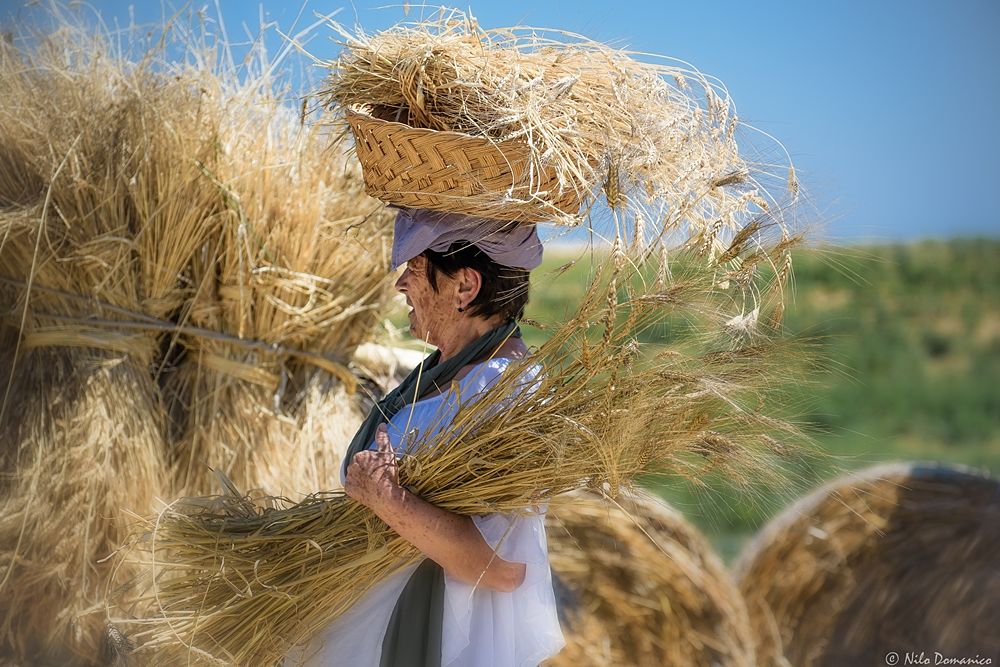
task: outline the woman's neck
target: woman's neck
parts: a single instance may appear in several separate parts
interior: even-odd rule
[[[456,355],[468,345],[498,326],[504,321],[500,318],[485,320],[477,317],[465,319],[465,326],[457,326],[450,330],[442,333],[436,345],[441,354],[439,364]]]

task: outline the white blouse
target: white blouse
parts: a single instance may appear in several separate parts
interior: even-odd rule
[[[526,564],[525,581],[510,593],[493,591],[460,582],[445,572],[441,667],[532,667],[559,652],[565,643],[559,625],[550,572],[544,523],[544,506],[528,516],[493,514],[472,517],[475,526],[501,559]],[[378,667],[383,637],[397,599],[417,564],[407,566],[371,589],[362,599],[309,642],[288,656],[285,665],[333,666],[342,665]],[[423,435],[436,433],[449,423],[459,408],[459,401],[466,402],[488,390],[512,360],[497,358],[478,364],[459,382],[459,397],[451,389],[407,406],[390,420],[387,431],[395,452],[401,456]],[[533,383],[540,369],[536,366],[529,370],[522,386],[528,391],[534,391]]]

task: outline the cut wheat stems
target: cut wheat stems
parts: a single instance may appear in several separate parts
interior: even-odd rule
[[[795,463],[805,450],[797,426],[770,415],[767,407],[778,399],[768,386],[781,378],[789,350],[760,339],[750,342],[732,338],[710,303],[712,290],[694,274],[684,279],[675,265],[674,282],[661,290],[631,294],[624,255],[606,266],[611,275],[596,280],[573,320],[556,330],[525,364],[540,364],[543,373],[534,392],[499,412],[494,407],[519,388],[518,371],[504,375],[491,393],[462,408],[436,441],[423,443],[419,454],[401,459],[400,481],[431,503],[462,514],[514,513],[582,486],[601,489],[613,497],[641,473],[660,472],[697,482],[718,475],[745,489],[786,483],[786,464]],[[280,660],[293,645],[304,641],[361,597],[370,586],[420,555],[361,505],[339,494],[318,494],[306,502],[288,505],[271,498],[247,498],[234,488],[226,496],[178,502],[148,523],[134,547],[152,550],[157,562],[155,597],[158,615],[125,623],[139,653],[166,662],[193,659],[268,663]],[[717,336],[698,351],[674,349],[645,359],[635,336],[662,319],[667,311],[716,320]]]

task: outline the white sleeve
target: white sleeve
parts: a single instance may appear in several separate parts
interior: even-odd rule
[[[485,540],[505,561],[525,563],[526,569],[524,582],[513,592],[505,593],[465,584],[445,574],[445,590],[442,647],[442,667],[533,667],[559,652],[565,644],[558,620],[549,565],[543,511],[529,516],[513,516],[494,514],[471,517]]]

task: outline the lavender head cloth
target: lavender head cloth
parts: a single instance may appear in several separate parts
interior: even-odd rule
[[[446,251],[455,241],[469,241],[500,265],[530,270],[540,266],[542,259],[542,247],[535,225],[531,225],[421,209],[399,208],[395,222],[392,255],[393,270],[428,249],[438,252]]]

